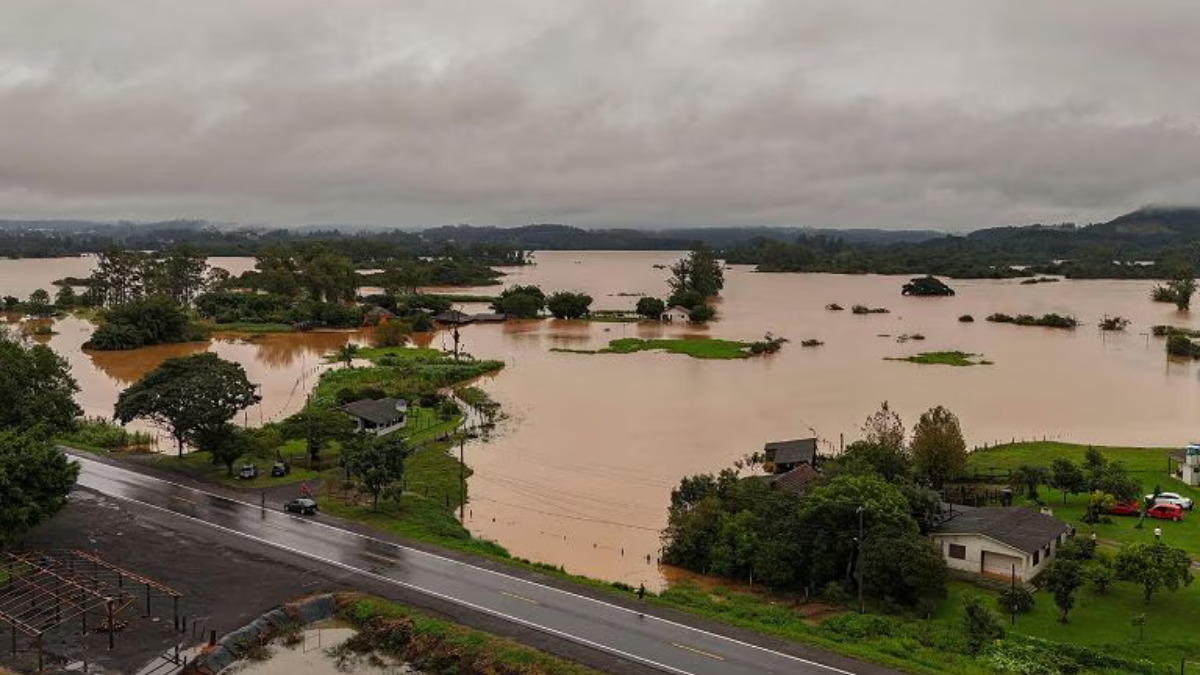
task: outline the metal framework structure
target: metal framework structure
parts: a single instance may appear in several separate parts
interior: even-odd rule
[[[32,640],[37,651],[39,671],[43,664],[43,635],[74,620],[80,621],[80,634],[89,633],[89,618],[99,619],[95,631],[107,633],[109,650],[115,646],[115,634],[128,624],[119,618],[121,612],[144,601],[145,616],[150,616],[153,598],[170,598],[176,629],[179,630],[179,599],[182,595],[169,587],[105,561],[94,554],[78,550],[49,550],[5,554],[0,560],[0,624],[10,628],[12,653],[16,654],[18,632]]]

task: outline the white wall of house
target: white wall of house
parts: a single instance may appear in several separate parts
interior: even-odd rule
[[[678,310],[666,310],[660,317],[661,320],[665,322],[674,323],[688,322],[690,318],[688,314]]]
[[[949,568],[977,574],[987,573],[998,577],[1008,577],[1011,573],[1012,565],[1016,565],[1016,577],[1020,580],[1029,580],[1044,570],[1049,561],[1057,551],[1059,541],[1055,542],[1038,552],[1036,564],[1033,555],[1017,549],[1000,542],[978,534],[935,534],[932,539],[938,545]],[[964,557],[959,558],[951,556],[951,546],[963,546]]]
[[[358,424],[357,431],[368,433],[378,436],[383,436],[405,427],[406,423],[406,416],[395,423],[390,425],[376,426],[371,424],[360,418],[357,419]]]

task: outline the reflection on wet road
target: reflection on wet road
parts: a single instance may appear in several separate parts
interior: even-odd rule
[[[207,524],[217,537],[244,537],[380,581],[395,584],[671,673],[726,675],[785,673],[808,675],[848,674],[853,671],[837,669],[543,585],[371,537],[361,535],[309,518],[296,516],[183,486],[83,457],[73,457],[82,466],[78,485],[134,504]]]

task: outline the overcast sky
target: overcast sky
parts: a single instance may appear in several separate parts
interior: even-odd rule
[[[878,0],[379,0],[4,0],[0,5],[0,217],[164,218],[182,216],[261,224],[347,223],[415,227],[465,222],[489,226],[559,221],[582,226],[790,225],[965,230],[1002,224],[1105,220],[1142,204],[1200,204],[1200,1],[998,0]]]

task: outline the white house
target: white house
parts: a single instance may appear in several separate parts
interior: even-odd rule
[[[660,316],[660,321],[667,323],[687,323],[690,319],[690,311],[683,307],[676,305],[665,310]]]
[[[1028,581],[1041,572],[1073,531],[1068,524],[1051,516],[1031,509],[1020,507],[973,508],[956,506],[954,514],[931,533],[931,538],[940,549],[949,568],[1008,581],[1014,574],[1018,580]]]
[[[364,399],[341,406],[340,410],[356,418],[358,424],[356,431],[381,436],[405,427],[407,420],[407,402],[402,399],[385,398],[377,400]]]

